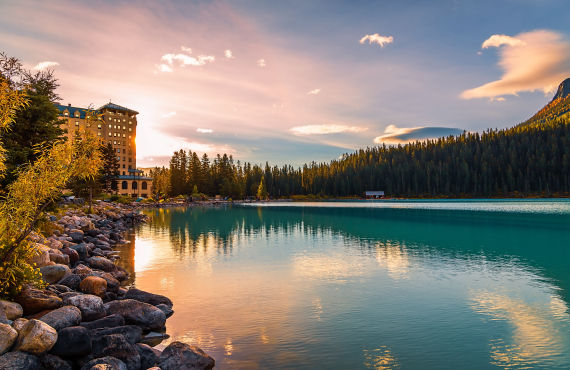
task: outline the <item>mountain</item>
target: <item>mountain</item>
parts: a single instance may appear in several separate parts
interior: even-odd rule
[[[542,124],[548,121],[570,117],[570,78],[566,78],[559,86],[557,92],[550,103],[549,103],[528,120],[520,124],[519,126],[526,126],[536,124]]]

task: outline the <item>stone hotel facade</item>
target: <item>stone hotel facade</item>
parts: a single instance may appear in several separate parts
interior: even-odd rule
[[[110,102],[97,109],[98,113],[102,115],[102,120],[95,123],[88,123],[85,116],[88,108],[80,108],[69,105],[56,105],[59,111],[59,117],[61,121],[60,127],[66,131],[69,140],[73,139],[80,130],[89,130],[106,143],[111,143],[116,153],[119,163],[118,194],[145,198],[152,195],[152,178],[146,177],[142,171],[136,169],[136,133],[138,112]]]

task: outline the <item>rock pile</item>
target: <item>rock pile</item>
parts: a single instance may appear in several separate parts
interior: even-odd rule
[[[200,349],[180,342],[172,342],[161,352],[153,347],[169,336],[165,333],[166,318],[173,314],[172,301],[166,297],[134,288],[126,289],[120,286],[128,277],[127,272],[113,262],[118,256],[111,246],[123,242],[122,233],[134,225],[145,221],[145,216],[130,207],[108,204],[95,206],[95,214],[87,215],[78,210],[70,210],[61,217],[50,216],[51,221],[56,225],[54,234],[47,238],[35,234],[30,237],[38,252],[33,261],[39,266],[44,280],[49,284],[46,289],[26,288],[16,297],[15,302],[0,301],[0,369],[118,369],[210,369],[214,367],[215,361]]]

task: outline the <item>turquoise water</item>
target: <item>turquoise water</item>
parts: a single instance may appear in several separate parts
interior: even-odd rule
[[[404,201],[305,203],[269,203],[221,208],[199,208],[150,210],[151,222],[137,230],[132,244],[123,251],[123,264],[133,272],[134,284],[139,288],[167,295],[173,299],[176,314],[166,322],[172,340],[181,340],[202,348],[216,359],[218,368],[437,369],[569,369],[570,363],[570,202],[566,200],[502,201],[463,201]]]

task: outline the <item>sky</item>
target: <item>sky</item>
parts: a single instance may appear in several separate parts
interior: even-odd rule
[[[567,0],[425,1],[300,1],[181,1],[62,1],[0,0],[0,51],[21,59],[27,69],[53,69],[60,83],[61,103],[82,107],[103,105],[109,101],[138,111],[137,142],[137,166],[144,167],[167,165],[171,154],[180,148],[210,155],[226,152],[242,162],[301,165],[312,161],[327,162],[355,150],[376,145],[393,145],[420,139],[513,126],[527,119],[551,99],[559,83],[570,75],[570,5]]]

